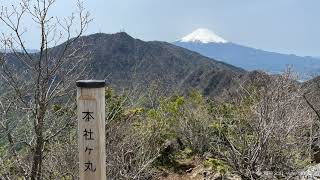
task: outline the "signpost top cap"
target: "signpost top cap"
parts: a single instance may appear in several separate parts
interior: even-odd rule
[[[77,82],[76,80],[76,85],[77,87],[88,88],[100,88],[105,87],[106,83],[105,80],[78,80]]]

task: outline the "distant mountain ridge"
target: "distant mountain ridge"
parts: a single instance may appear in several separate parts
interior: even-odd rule
[[[27,49],[25,50],[29,53],[35,53],[39,52],[39,50],[33,49]],[[14,51],[10,50],[0,49],[0,52],[4,53],[5,52],[9,53]],[[15,50],[20,53],[21,52],[23,52],[22,48],[21,50]]]
[[[226,89],[234,85],[237,79],[247,71],[240,68],[203,56],[198,53],[179,47],[167,42],[153,41],[148,42],[133,38],[124,32],[113,34],[107,34],[99,33],[81,37],[78,41],[86,44],[85,51],[91,52],[90,65],[92,69],[91,78],[100,79],[106,79],[108,84],[116,88],[123,88],[133,86],[139,86],[146,89],[151,83],[156,83],[168,90],[189,90],[194,88],[200,90],[206,95],[215,95],[220,94]],[[53,51],[59,51],[59,46],[53,49]]]
[[[288,66],[292,66],[294,70],[300,74],[302,79],[309,79],[315,75],[320,73],[320,59],[312,57],[303,57],[270,52],[240,45],[231,42],[227,42],[226,39],[223,43],[211,42],[206,42],[202,40],[197,41],[195,38],[191,41],[186,41],[182,39],[172,43],[178,46],[183,47],[201,54],[208,57],[213,58],[244,69],[249,71],[256,70],[262,70],[269,73],[273,74],[277,74],[284,71]],[[188,37],[188,35],[184,37]]]
[[[81,37],[73,45],[81,44],[85,44],[85,48],[81,50],[86,53],[90,51],[90,57],[87,66],[91,69],[89,79],[106,79],[108,86],[112,87],[116,90],[123,90],[123,88],[129,88],[140,89],[142,92],[155,85],[165,91],[171,92],[188,92],[189,90],[196,89],[203,93],[203,95],[214,97],[231,98],[245,86],[251,83],[263,83],[268,81],[270,76],[265,73],[257,71],[248,72],[241,68],[200,55],[200,54],[172,44],[167,42],[153,41],[148,42],[136,39],[125,33],[123,32],[114,34],[107,34],[99,33]],[[51,54],[59,54],[64,46],[60,45],[50,49]],[[14,62],[18,62],[12,53],[8,57]],[[32,56],[38,56],[35,52]],[[78,53],[83,54],[83,52]]]

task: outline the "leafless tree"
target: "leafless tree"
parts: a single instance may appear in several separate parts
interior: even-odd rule
[[[237,109],[235,114],[230,114],[226,116],[217,115],[217,119],[220,120],[220,125],[224,126],[229,128],[218,128],[218,140],[213,147],[217,156],[223,160],[243,177],[250,179],[254,179],[263,177],[265,172],[271,172],[273,176],[287,176],[311,163],[312,154],[311,148],[312,140],[315,135],[313,130],[315,115],[308,106],[303,97],[303,91],[300,84],[296,81],[293,73],[289,71],[277,77],[273,77],[267,82],[253,93],[249,91],[249,98],[242,102],[241,108]]]
[[[79,0],[77,4],[78,11],[65,18],[54,17],[49,11],[57,1],[55,0],[20,0],[11,6],[5,7],[1,7],[0,16],[0,21],[6,29],[2,34],[1,42],[6,52],[2,52],[2,56],[0,64],[1,81],[8,87],[6,90],[15,96],[11,99],[7,98],[6,107],[2,106],[2,109],[15,108],[16,113],[23,122],[19,125],[26,126],[30,126],[30,128],[24,137],[12,137],[12,129],[8,130],[5,124],[6,120],[0,119],[4,124],[2,127],[7,135],[11,148],[12,155],[16,157],[16,161],[19,163],[19,158],[16,154],[15,148],[13,144],[18,143],[25,142],[28,151],[32,152],[30,168],[21,166],[24,177],[32,179],[43,179],[43,165],[50,142],[73,123],[74,119],[71,114],[64,111],[64,106],[71,102],[68,99],[73,92],[74,81],[83,75],[86,67],[85,63],[88,58],[88,53],[83,51],[84,44],[79,41],[81,36],[87,28],[90,21],[89,14],[84,8],[82,3]],[[38,53],[32,53],[28,51],[27,43],[24,39],[27,33],[31,33],[24,27],[26,19],[32,19],[33,28],[39,28],[39,41],[40,47]],[[55,104],[59,104],[60,107],[53,111],[52,109]],[[3,110],[4,119],[8,110]]]

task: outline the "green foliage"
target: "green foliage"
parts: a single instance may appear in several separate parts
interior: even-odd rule
[[[108,158],[114,158],[112,163],[117,165],[108,176],[112,177],[119,172],[119,168],[125,172],[135,174],[134,169],[138,171],[147,163],[149,163],[145,171],[150,171],[154,169],[170,172],[180,172],[184,162],[190,162],[194,156],[200,157],[206,152],[210,152],[216,156],[203,161],[204,166],[223,175],[232,171],[237,171],[244,174],[250,170],[254,171],[258,163],[262,167],[270,158],[279,159],[275,162],[287,161],[290,167],[303,168],[310,164],[311,160],[300,148],[292,148],[288,149],[281,146],[282,141],[272,134],[261,150],[256,148],[262,144],[255,112],[254,111],[257,105],[261,100],[254,87],[248,89],[252,93],[238,101],[217,102],[204,97],[197,91],[192,91],[186,96],[153,97],[156,103],[151,106],[134,106],[128,102],[128,92],[118,95],[110,88],[106,88],[106,131],[108,139],[106,143],[109,151]],[[56,167],[52,169],[52,176],[68,180],[77,175],[61,177],[59,173],[77,162],[75,150],[76,146],[76,129],[72,127],[55,138],[50,146],[46,146],[45,150],[49,156],[55,157],[55,161],[48,164]],[[7,157],[9,151],[7,140],[0,139],[0,174],[14,173],[19,175],[15,161],[12,157]],[[61,117],[61,121],[65,121],[65,117],[70,117],[75,115],[74,109],[56,104],[51,107],[51,112],[56,116]],[[27,151],[25,145],[17,144],[16,149],[21,157],[28,157],[32,151]],[[275,171],[282,171],[283,166],[271,165],[264,169]],[[286,140],[288,144],[294,144],[298,140],[292,136],[288,136]],[[16,134],[31,128],[25,125],[23,128],[17,129]],[[178,141],[171,147],[167,146],[166,142],[173,142]],[[250,164],[251,158],[255,156],[257,151],[259,156],[253,159],[254,163]],[[64,167],[56,166],[64,161]],[[67,172],[76,172],[71,167]],[[119,163],[119,158],[125,159]],[[261,157],[263,153],[267,154]],[[148,104],[143,102],[140,104]]]
[[[189,147],[184,148],[183,150],[179,151],[175,154],[175,157],[178,159],[187,159],[191,157],[194,153],[194,151]]]
[[[217,172],[223,175],[224,174],[225,174],[230,171],[230,167],[223,161],[218,159],[212,158],[210,158],[204,161],[204,166],[211,169],[215,172]]]
[[[179,163],[176,160],[174,154],[166,153],[162,153],[153,163],[153,165],[154,167],[163,171],[175,172],[178,171],[179,167]]]
[[[5,160],[0,161],[1,162],[0,165],[0,175],[10,174],[10,172],[14,166],[12,165],[14,165],[13,160],[9,159],[5,159]]]
[[[125,118],[125,109],[124,109],[127,98],[126,94],[123,94],[119,96],[115,94],[113,90],[110,88],[106,88],[105,94],[106,108],[106,115],[107,121],[119,121],[124,118]]]
[[[198,91],[194,90],[190,92],[187,100],[188,102],[196,106],[198,106],[205,105],[206,103],[205,99],[201,93]]]
[[[173,139],[177,137],[176,132],[177,119],[181,114],[181,108],[185,102],[184,97],[178,96],[174,96],[160,101],[160,105],[156,108],[152,108],[145,111],[145,115],[143,116],[147,119],[136,124],[136,127],[141,131],[144,136],[148,137],[153,136],[158,144],[161,145],[167,140]],[[140,112],[142,110],[137,110]]]
[[[231,141],[242,153],[247,147],[248,143],[250,144],[255,143],[258,137],[254,130],[252,126],[250,117],[252,114],[252,107],[256,101],[253,97],[248,97],[242,101],[241,104],[227,103],[227,102],[213,106],[212,105],[210,110],[214,118],[213,122],[210,126],[215,134],[221,139]]]
[[[310,156],[306,158],[305,159],[306,155],[301,152],[295,150],[294,149],[292,158],[294,166],[300,168],[298,169],[302,169],[309,166],[312,162],[312,160]]]
[[[52,105],[52,110],[54,114],[55,115],[59,117],[66,116],[67,116],[71,117],[76,115],[76,113],[75,109],[73,109],[67,106],[63,106],[59,104],[56,104]]]
[[[173,172],[178,172],[178,173],[182,171],[183,172],[190,166],[187,162],[192,162],[191,156],[192,157],[194,153],[192,149],[187,147],[182,150],[162,151],[160,155],[153,164],[154,167],[163,171],[168,172],[166,171]]]

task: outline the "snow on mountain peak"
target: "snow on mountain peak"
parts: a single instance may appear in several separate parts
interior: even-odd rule
[[[184,37],[179,41],[184,42],[191,42],[208,43],[227,43],[227,41],[219,36],[213,32],[207,29],[203,28],[200,28],[194,31],[190,34]]]

